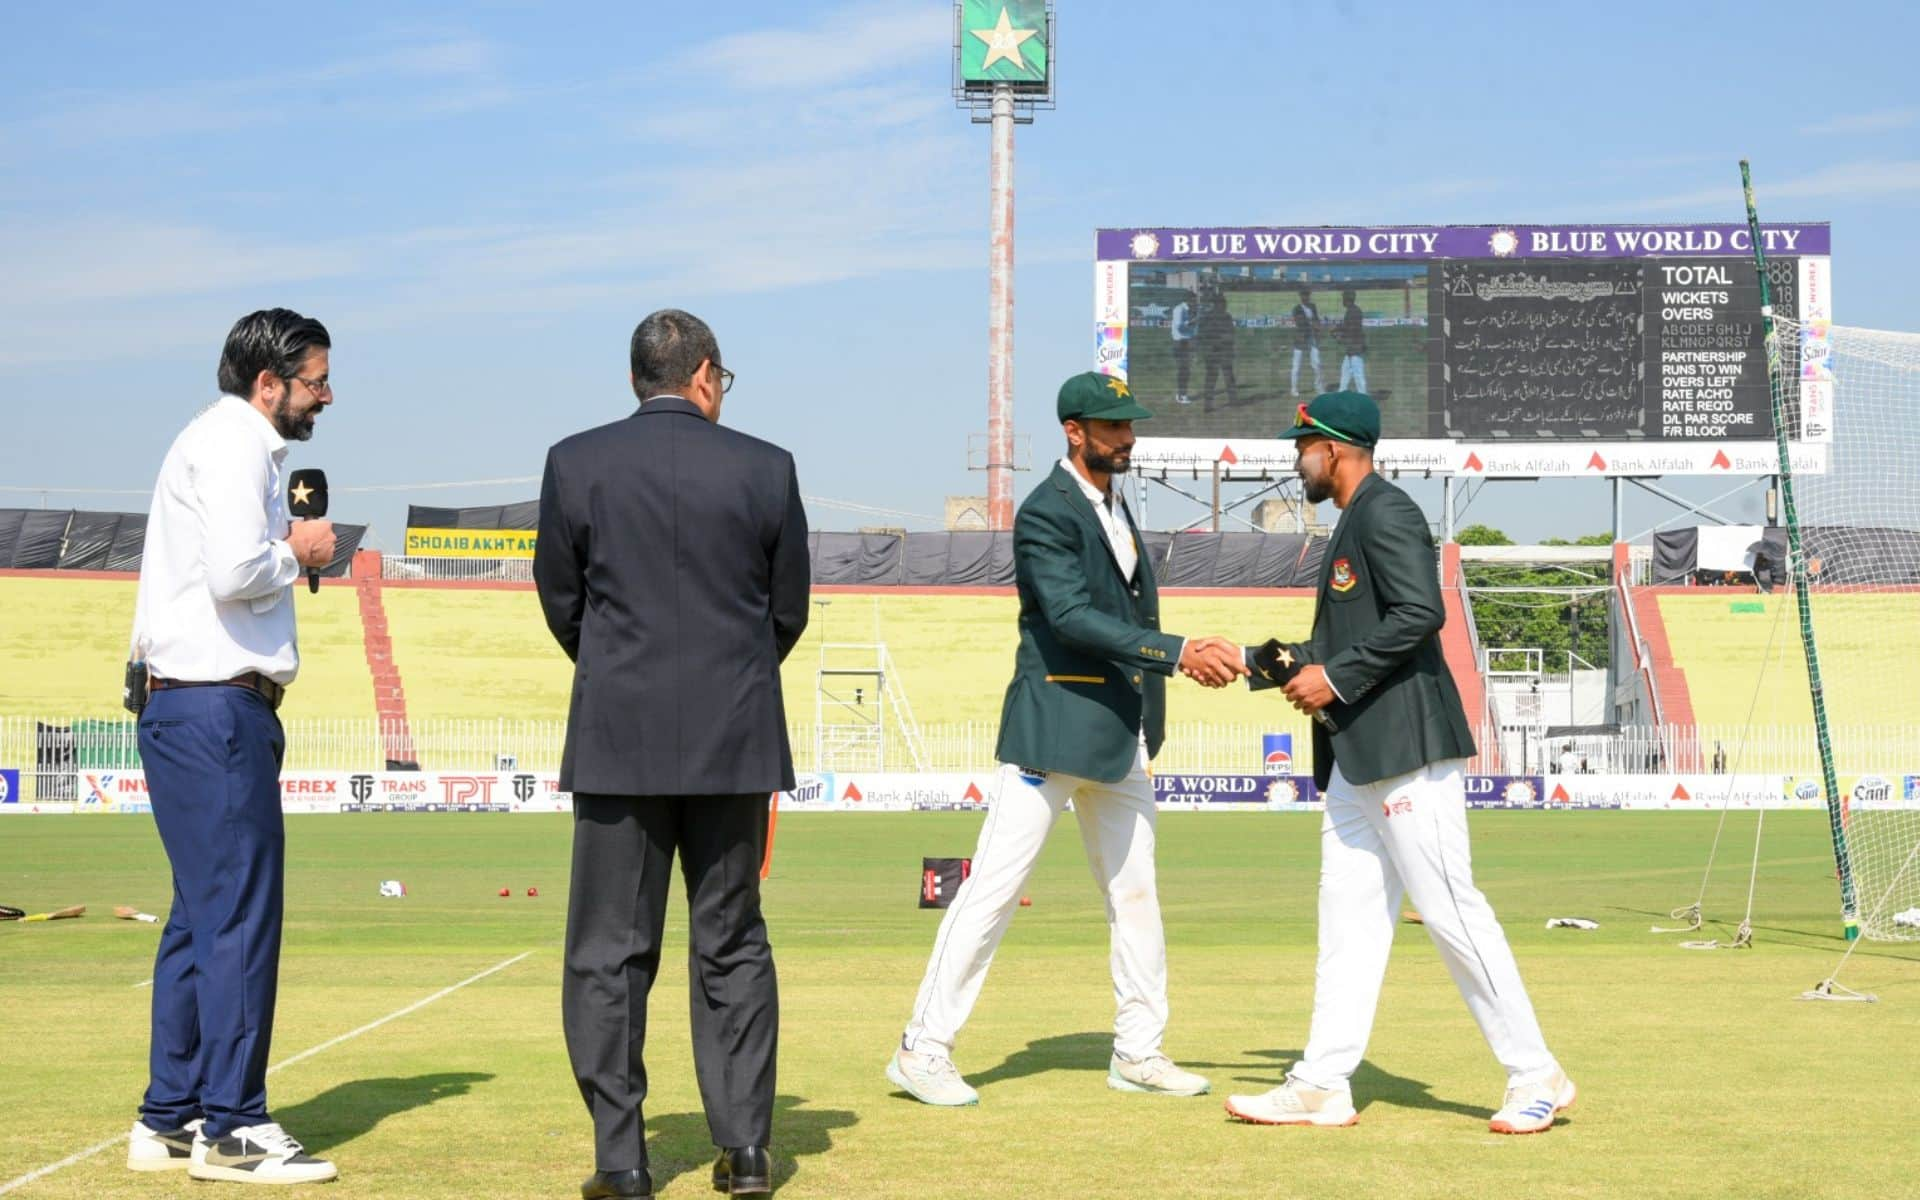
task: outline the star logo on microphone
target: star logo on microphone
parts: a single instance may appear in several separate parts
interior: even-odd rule
[[[290,496],[296,504],[303,506],[307,505],[314,490],[303,481],[293,486],[290,490]]]

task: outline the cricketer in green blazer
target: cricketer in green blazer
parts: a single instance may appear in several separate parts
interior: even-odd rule
[[[1313,730],[1314,778],[1325,789],[1336,761],[1348,782],[1370,783],[1448,759],[1472,757],[1476,747],[1438,637],[1446,616],[1425,516],[1403,489],[1370,472],[1354,488],[1325,551],[1311,636],[1305,643],[1278,644],[1296,661],[1279,670],[1255,651],[1249,685],[1255,690],[1281,686],[1301,665],[1320,664],[1337,698],[1324,710],[1335,731],[1316,719]],[[1305,436],[1327,436],[1370,451],[1378,436],[1378,410],[1365,395],[1326,393],[1302,408],[1302,421],[1312,421]]]
[[[1179,667],[1186,639],[1160,631],[1158,595],[1151,564],[1132,518],[1123,501],[1112,508],[1133,544],[1131,575],[1125,572],[1087,493],[1091,488],[1063,460],[1023,502],[1014,522],[1014,558],[1019,607],[1019,639],[1014,675],[1005,695],[996,755],[1001,762],[1106,783],[1123,782],[1134,768],[1143,734],[1150,759],[1164,741],[1166,678]],[[1060,419],[1132,421],[1152,416],[1132,396],[1124,381],[1090,372],[1071,377],[1060,390],[1057,408]]]
[[[1014,524],[1015,570],[1019,604],[1019,640],[1014,675],[1005,695],[996,755],[1000,761],[1110,783],[1125,779],[1133,767],[1143,731],[1150,759],[1164,741],[1166,678],[1176,669],[1184,639],[1160,631],[1158,594],[1149,558],[1129,512],[1120,507],[1140,553],[1132,579],[1124,578],[1096,514],[1073,474],[1059,463],[1021,505]]]

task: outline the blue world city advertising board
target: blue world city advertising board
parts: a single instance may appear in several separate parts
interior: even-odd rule
[[[1756,269],[1744,224],[1675,224],[1114,228],[1096,232],[1095,369],[1124,378],[1155,420],[1133,451],[1137,468],[1187,468],[1225,462],[1245,470],[1290,467],[1292,446],[1275,438],[1303,399],[1334,388],[1367,392],[1382,406],[1383,438],[1377,458],[1387,468],[1480,477],[1595,477],[1677,474],[1773,474],[1778,468]],[[1830,226],[1816,222],[1762,226],[1774,312],[1793,322],[1781,346],[1789,443],[1796,473],[1823,473],[1834,434]]]

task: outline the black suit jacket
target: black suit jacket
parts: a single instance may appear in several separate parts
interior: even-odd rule
[[[545,466],[534,574],[547,625],[576,665],[560,780],[564,790],[617,795],[744,794],[789,789],[795,784],[778,666],[802,635],[809,615],[810,572],[807,525],[791,454],[776,446],[709,422],[691,402],[670,395],[648,401],[629,418],[567,438],[551,448]]]
[[[1378,475],[1370,475],[1356,488],[1326,550],[1310,642],[1295,647],[1301,663],[1320,663],[1339,696],[1326,710],[1340,731],[1330,736],[1318,721],[1312,725],[1316,784],[1325,789],[1336,760],[1349,783],[1370,783],[1444,760],[1472,757],[1476,747],[1438,637],[1446,619],[1435,557],[1424,516],[1408,494]],[[1256,691],[1271,685],[1256,672],[1248,681]]]

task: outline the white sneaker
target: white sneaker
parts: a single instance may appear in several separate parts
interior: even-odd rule
[[[896,1051],[886,1067],[886,1078],[924,1104],[939,1106],[966,1106],[978,1104],[978,1092],[964,1081],[950,1057],[912,1052],[903,1048]]]
[[[1289,1076],[1282,1085],[1260,1095],[1231,1095],[1224,1106],[1229,1116],[1244,1122],[1269,1125],[1308,1125],[1328,1127],[1346,1127],[1358,1122],[1349,1088],[1323,1089],[1308,1085]]]
[[[1562,1070],[1556,1068],[1552,1075],[1535,1083],[1507,1088],[1502,1108],[1490,1120],[1489,1128],[1492,1132],[1504,1134],[1529,1134],[1547,1131],[1552,1125],[1556,1114],[1569,1108],[1575,1101],[1578,1089]]]
[[[195,1179],[278,1185],[330,1181],[338,1176],[333,1163],[307,1155],[299,1142],[286,1133],[276,1122],[237,1128],[220,1137],[202,1137],[187,1171]]]
[[[197,1135],[203,1124],[203,1119],[196,1119],[177,1129],[154,1130],[140,1121],[135,1122],[130,1133],[127,1165],[130,1170],[148,1172],[184,1169],[188,1167]]]
[[[1156,1054],[1137,1060],[1126,1058],[1115,1052],[1111,1058],[1107,1086],[1114,1090],[1175,1096],[1196,1096],[1208,1093],[1211,1085],[1206,1078],[1181,1068],[1163,1054]]]

